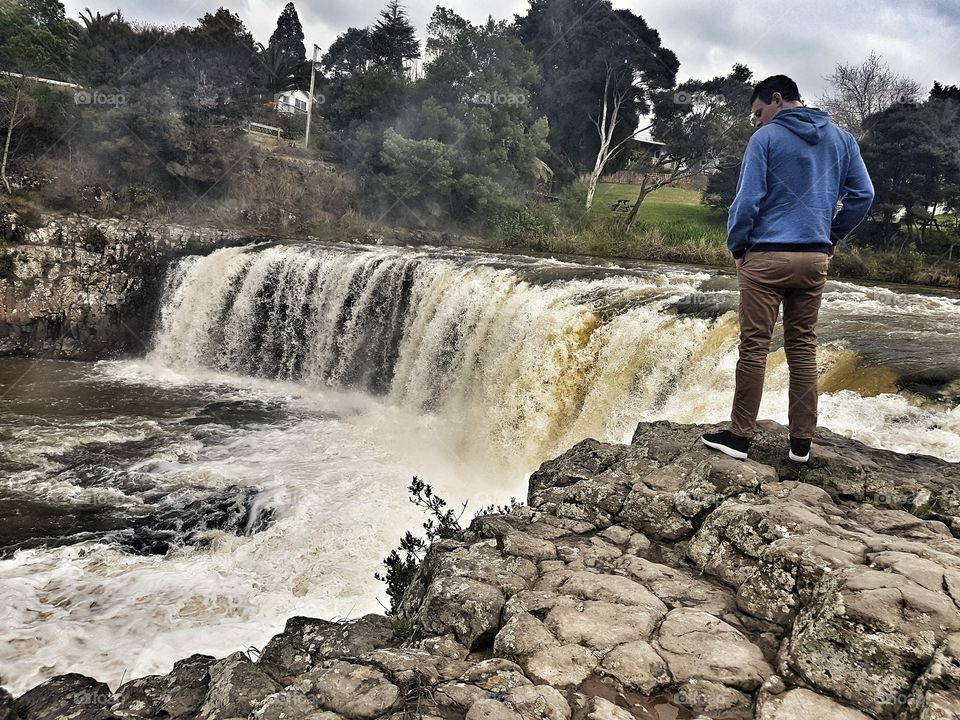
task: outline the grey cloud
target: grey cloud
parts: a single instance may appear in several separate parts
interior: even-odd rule
[[[936,78],[942,82],[958,82],[957,40],[960,35],[960,5],[953,0],[915,0],[908,2],[877,0],[838,3],[828,0],[771,3],[760,0],[745,0],[717,5],[691,0],[644,0],[642,12],[649,23],[660,30],[665,45],[676,52],[681,61],[680,77],[706,77],[726,72],[734,62],[746,62],[758,78],[781,72],[795,77],[806,99],[813,100],[825,87],[824,77],[840,62],[860,62],[873,50],[881,53],[892,68],[919,81],[927,89]],[[637,1],[614,3],[637,10]]]
[[[794,76],[806,98],[812,100],[824,90],[824,79],[838,62],[859,62],[873,50],[880,52],[893,69],[918,80],[925,89],[935,80],[960,84],[960,69],[954,59],[960,54],[960,4],[955,0],[851,0],[842,4],[831,0],[788,1],[746,0],[712,4],[701,0],[614,0],[615,7],[625,7],[642,14],[650,25],[659,31],[664,45],[675,52],[681,61],[680,79],[710,77],[727,72],[735,62],[746,62],[758,78],[781,72]],[[120,7],[126,17],[161,24],[195,23],[199,16],[222,5],[241,15],[257,40],[266,43],[286,0],[168,0],[162,4],[152,0],[65,0],[69,15],[75,18],[84,7],[107,13]],[[305,29],[307,47],[316,42],[324,51],[347,27],[373,24],[384,2],[356,2],[349,0],[294,0]],[[476,23],[485,20],[489,14],[498,19],[510,19],[527,8],[526,0],[493,0],[480,4],[466,0],[438,0]],[[437,0],[410,0],[404,4],[422,40]]]

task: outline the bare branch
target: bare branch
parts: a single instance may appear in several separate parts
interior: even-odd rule
[[[865,119],[898,103],[918,102],[921,88],[917,81],[894,72],[877,52],[871,52],[868,58],[858,65],[848,64],[838,64],[826,79],[831,89],[817,99],[818,105],[830,114],[834,121],[847,129],[859,140],[863,136]]]

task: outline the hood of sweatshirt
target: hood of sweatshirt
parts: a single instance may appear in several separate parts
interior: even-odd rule
[[[824,136],[826,130],[830,123],[829,115],[825,111],[815,108],[800,107],[781,110],[774,117],[772,122],[787,128],[811,145],[819,143]]]

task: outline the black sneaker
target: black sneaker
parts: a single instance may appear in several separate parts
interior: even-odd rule
[[[789,439],[790,448],[788,456],[790,460],[801,463],[805,463],[809,461],[810,457],[811,439],[805,439],[795,438],[791,436]]]
[[[750,443],[750,439],[736,435],[727,430],[721,432],[704,434],[701,438],[702,442],[707,446],[713,449],[719,450],[729,456],[739,459],[747,459],[748,455],[747,453]]]

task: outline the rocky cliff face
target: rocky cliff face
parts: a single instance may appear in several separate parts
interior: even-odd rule
[[[344,623],[296,617],[256,656],[240,653],[221,659],[197,655],[179,662],[169,675],[136,679],[114,690],[80,674],[55,678],[16,699],[0,697],[0,718],[149,718],[367,720],[417,717],[480,720],[606,720],[699,718],[956,720],[960,704],[960,465],[875,450],[828,433],[815,444],[812,463],[802,467],[785,460],[785,428],[765,423],[753,446],[754,459],[742,463],[704,449],[697,438],[704,428],[657,423],[639,425],[631,445],[609,445],[587,439],[531,476],[527,507],[478,518],[461,538],[434,543],[405,596],[399,617],[370,616]]]
[[[217,229],[154,224],[122,219],[98,220],[83,216],[46,216],[39,230],[23,227],[15,214],[0,215],[0,354],[15,354],[74,359],[93,359],[142,349],[155,309],[166,264],[178,255],[209,252],[218,247],[250,241],[236,232]]]

